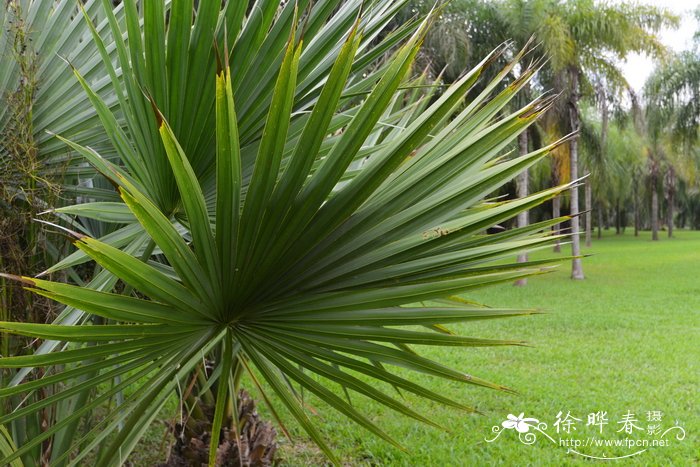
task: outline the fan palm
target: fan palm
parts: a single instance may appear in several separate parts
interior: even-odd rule
[[[274,83],[291,29],[295,26],[295,12],[304,12],[302,29],[294,31],[298,39],[303,35],[306,44],[301,53],[290,125],[290,138],[297,136],[340,50],[340,44],[358,18],[365,33],[357,49],[344,91],[346,95],[363,96],[382,71],[376,60],[412,33],[420,22],[414,20],[391,32],[377,38],[403,4],[398,0],[377,0],[367,3],[363,9],[361,0],[313,2],[308,1],[280,3],[276,0],[259,0],[248,2],[218,2],[210,0],[199,2],[178,2],[174,11],[170,2],[159,0],[140,5],[130,0],[115,8],[109,0],[96,0],[81,6],[56,10],[53,14],[70,17],[53,20],[58,26],[70,20],[71,30],[78,27],[80,43],[90,43],[90,63],[100,63],[101,73],[86,72],[74,54],[67,54],[62,71],[75,75],[69,81],[80,91],[94,115],[89,132],[108,137],[106,149],[96,141],[76,139],[73,133],[60,126],[43,128],[42,135],[53,129],[111,160],[118,159],[120,165],[163,211],[173,214],[173,222],[178,222],[180,200],[156,126],[150,113],[152,98],[172,124],[173,131],[182,143],[206,194],[208,209],[213,213],[215,182],[213,166],[215,88],[216,61],[212,44],[232,44],[230,54],[237,57],[232,63],[234,93],[238,94],[242,173],[246,181],[250,177]],[[62,219],[84,234],[100,238],[111,245],[147,258],[152,255],[150,238],[120,201],[119,196],[83,157],[71,157],[77,167],[71,166],[70,173],[89,178],[90,184],[66,182],[65,190],[80,194],[84,203],[57,209]],[[88,286],[97,290],[112,290],[118,279],[106,270],[97,270]],[[69,306],[62,310],[55,322],[68,325],[80,323],[87,318],[83,311]],[[88,256],[78,250],[46,271],[52,273],[87,262]],[[333,131],[340,129],[352,116],[352,106],[333,115]],[[50,352],[58,346],[58,342],[46,341],[37,350],[38,354]],[[16,384],[29,374],[25,368],[14,376],[11,384]],[[386,116],[387,124],[396,123],[396,117]],[[52,138],[51,145],[61,144],[58,139]]]
[[[520,345],[521,341],[484,339],[454,335],[443,325],[456,322],[528,314],[532,311],[484,308],[451,297],[478,287],[540,273],[543,260],[517,264],[490,264],[521,250],[548,246],[555,238],[547,229],[561,218],[493,235],[484,235],[484,229],[558,195],[563,186],[507,202],[485,202],[483,198],[547,155],[560,142],[508,161],[500,152],[552,105],[552,97],[541,97],[506,116],[501,112],[532,75],[532,70],[495,96],[492,91],[522,56],[522,52],[465,107],[462,100],[502,49],[491,54],[419,113],[397,104],[396,98],[433,16],[428,17],[364,86],[360,94],[347,92],[359,51],[374,22],[354,20],[312,97],[304,101],[302,73],[304,53],[314,46],[299,34],[294,17],[268,94],[261,90],[262,108],[235,89],[256,84],[240,80],[240,55],[234,54],[214,52],[220,64],[208,89],[196,89],[201,95],[212,94],[212,109],[194,113],[175,111],[182,101],[157,96],[155,80],[144,86],[151,114],[128,115],[127,133],[120,130],[111,113],[83,82],[121,157],[119,165],[90,148],[59,136],[116,186],[122,202],[73,208],[91,216],[122,220],[146,233],[123,251],[111,243],[73,232],[80,252],[128,286],[125,294],[26,277],[14,277],[32,291],[98,318],[83,326],[1,322],[0,330],[68,344],[56,352],[0,358],[0,368],[45,367],[44,377],[0,389],[0,398],[19,395],[60,382],[68,386],[0,417],[1,425],[54,405],[88,388],[96,396],[3,458],[9,463],[129,387],[134,389],[72,446],[78,451],[71,464],[79,463],[98,446],[97,465],[118,465],[124,462],[180,382],[207,356],[217,363],[206,384],[217,386],[209,456],[210,466],[215,462],[219,436],[237,406],[228,402],[246,373],[275,414],[276,405],[284,406],[334,463],[338,460],[308,416],[293,384],[300,386],[366,429],[393,444],[399,444],[328,386],[336,383],[414,419],[433,425],[440,425],[366,381],[380,381],[422,397],[468,411],[473,409],[391,372],[392,366],[501,390],[508,389],[419,356],[413,345],[475,346]],[[166,165],[147,170],[129,141],[141,132],[152,145],[145,154],[163,154]],[[173,180],[166,203],[150,185],[156,175]],[[186,136],[195,126],[213,135],[212,146]],[[149,140],[148,129],[154,128],[160,141]],[[70,449],[53,461],[69,460]],[[169,24],[179,23],[175,11]]]
[[[243,173],[250,175],[273,85],[297,10],[305,27],[296,32],[308,44],[301,53],[290,138],[308,115],[307,108],[313,104],[347,34],[358,16],[364,35],[358,47],[345,92],[361,97],[381,72],[375,60],[408,36],[419,23],[415,20],[377,38],[403,4],[398,0],[299,2],[264,0],[243,2],[179,2],[152,1],[147,4],[126,1],[115,7],[107,0],[80,3],[28,0],[9,3],[0,14],[5,26],[0,33],[0,47],[4,51],[0,82],[7,91],[2,97],[11,96],[16,86],[27,99],[14,111],[1,111],[0,130],[5,137],[0,144],[0,161],[6,174],[17,166],[13,161],[35,160],[39,175],[61,186],[61,204],[77,200],[92,202],[57,209],[59,220],[75,229],[145,258],[159,251],[120,200],[118,193],[88,163],[47,132],[52,129],[120,164],[148,193],[162,210],[174,212],[173,221],[177,223],[178,194],[154,123],[145,89],[168,117],[202,181],[212,210],[214,183],[212,157],[215,60],[212,43],[233,43],[234,90],[239,96]],[[91,395],[88,390],[69,400],[58,410],[39,414],[31,420],[18,420],[10,426],[18,445],[41,426],[81,405]],[[77,422],[58,433],[47,449],[54,460],[67,451],[78,426]],[[119,279],[98,267],[87,286],[97,290],[112,290]],[[83,311],[67,305],[53,322],[72,326],[90,318]],[[66,271],[77,283],[82,282],[72,269],[88,258],[79,251],[46,272]],[[6,157],[16,122],[27,126],[20,151],[11,151],[12,158]],[[34,262],[26,268],[10,265],[3,250],[3,272],[36,273],[45,261]],[[14,372],[2,371],[3,384],[16,385],[29,375],[29,367]],[[343,114],[334,115],[333,126],[339,129],[353,114],[349,105]],[[43,355],[62,345],[55,341],[44,341],[34,352]],[[37,196],[38,206],[24,216],[30,220],[52,200]],[[24,458],[31,465],[47,454],[38,448]],[[13,351],[6,334],[2,336],[0,354],[7,355]],[[9,238],[31,238],[38,225],[30,223],[28,235],[5,236]],[[2,186],[26,191],[31,184],[23,182]],[[10,320],[10,309],[3,306],[0,320]],[[419,111],[424,103],[401,115],[403,119]],[[383,127],[372,136],[378,140],[385,131]],[[10,61],[13,48],[22,52]],[[396,117],[385,116],[387,125]],[[31,251],[45,251],[41,246]]]

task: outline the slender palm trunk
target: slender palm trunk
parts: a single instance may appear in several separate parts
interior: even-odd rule
[[[561,200],[560,196],[555,196],[552,200],[552,215],[553,219],[559,218],[561,215]],[[551,174],[552,180],[552,186],[557,186],[560,184],[559,169],[558,164],[556,164],[556,160],[553,157],[552,162]],[[561,250],[560,241],[556,239],[553,249],[554,253],[559,253]],[[552,228],[553,233],[557,236],[560,232],[560,224],[556,223]]]
[[[585,181],[585,216],[585,247],[591,247],[592,241],[592,186],[590,176],[590,172],[587,172],[587,177]]]
[[[571,191],[570,205],[571,225],[572,253],[573,258],[571,278],[575,280],[581,280],[585,278],[582,266],[582,261],[580,257],[579,216],[579,198],[578,187],[574,187]],[[572,131],[576,132],[580,129],[580,124],[578,104],[578,69],[570,69],[572,92],[569,109],[569,113]],[[570,141],[570,164],[571,182],[578,180],[578,136],[574,136]]]
[[[673,167],[669,167],[667,174],[666,184],[667,190],[667,214],[668,236],[670,239],[673,235],[674,223],[674,213],[675,191],[675,172]]]
[[[570,205],[571,226],[572,254],[573,258],[572,263],[571,278],[575,280],[581,280],[585,278],[583,271],[581,258],[580,243],[579,212],[578,205],[579,201],[578,190],[578,186],[571,189]],[[578,177],[578,171],[576,166],[578,162],[577,153],[577,141],[575,137],[571,142],[571,179],[575,181]]]
[[[523,198],[527,196],[529,191],[528,186],[529,176],[527,169],[518,175],[516,182],[517,198]],[[524,155],[528,153],[528,140],[527,129],[518,136],[519,150],[520,155]],[[526,227],[529,223],[529,211],[522,211],[517,216],[517,228]],[[526,251],[517,256],[517,263],[523,263],[528,261],[528,255]],[[516,281],[514,285],[519,286],[523,286],[527,284],[527,279],[523,278]]]
[[[659,208],[658,203],[658,195],[656,189],[655,184],[652,184],[652,195],[651,218],[652,238],[653,242],[659,240],[658,232],[659,228],[658,211]]]
[[[553,218],[557,218],[561,216],[561,203],[560,198],[561,197],[557,196],[552,199],[552,214]],[[561,252],[561,248],[560,241],[556,239],[553,249],[553,251],[557,253]],[[555,224],[552,228],[555,235],[558,235],[560,232],[560,224]]]
[[[658,190],[658,165],[654,156],[650,159],[651,171],[651,184],[651,218],[652,240],[657,242],[659,239],[658,233],[659,227],[659,213]]]
[[[586,169],[585,194],[585,228],[585,246],[590,248],[592,237],[592,182],[590,176],[590,171]],[[600,99],[601,103],[601,136],[600,140],[601,148],[601,159],[605,160],[606,156],[607,140],[609,121],[609,115],[607,101],[606,91],[604,86],[599,86]],[[601,238],[601,226],[602,216],[599,209],[598,218],[598,238]]]
[[[600,239],[602,238],[603,215],[603,207],[601,202],[599,200],[598,204],[597,215],[598,219],[597,232],[597,238]]]
[[[636,170],[635,169],[633,180],[633,199],[634,221],[634,236],[637,237],[639,236],[640,225],[639,202],[639,196],[638,179]]]

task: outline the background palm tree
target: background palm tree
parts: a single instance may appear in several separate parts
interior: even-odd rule
[[[687,180],[693,179],[696,165],[694,155],[698,137],[698,125],[700,121],[700,108],[698,104],[700,76],[700,58],[696,52],[690,51],[676,55],[654,71],[645,84],[646,115],[650,135],[657,149],[653,154],[653,187],[660,190],[661,180],[660,171],[666,172],[663,178],[663,189],[666,200],[666,220],[668,236],[672,236],[674,220],[674,211],[678,181],[678,175]],[[654,239],[658,239],[658,214],[652,218],[652,228]],[[652,200],[652,213],[658,213],[658,197],[656,193]]]
[[[550,126],[545,132],[555,139],[564,134],[580,131],[580,101],[587,99],[593,100],[601,95],[600,86],[604,86],[606,96],[615,96],[628,87],[618,65],[629,53],[640,52],[660,57],[666,50],[655,35],[661,28],[678,25],[678,18],[665,10],[630,2],[614,3],[602,3],[589,0],[562,1],[558,0],[503,0],[496,2],[475,1],[451,2],[448,26],[435,32],[439,37],[433,39],[433,57],[438,56],[438,64],[447,63],[447,58],[463,57],[468,60],[468,54],[458,55],[453,53],[455,40],[459,33],[454,31],[464,26],[459,42],[479,47],[488,42],[483,36],[490,35],[494,41],[512,39],[516,48],[523,47],[533,36],[540,45],[533,54],[535,58],[548,57],[539,78],[534,85],[537,90],[551,89],[562,95],[554,105],[554,113],[543,122]],[[572,279],[580,279],[584,277],[580,255],[579,228],[579,206],[578,187],[571,190],[569,206],[572,219]],[[561,164],[561,157],[551,159],[560,163],[553,167],[554,183],[579,179],[578,140],[574,137],[566,150],[567,164]],[[528,174],[522,174],[517,192],[521,195],[526,193],[525,184]],[[521,153],[527,149],[526,134],[520,140]],[[559,216],[559,200],[554,201],[553,217]],[[527,222],[523,214],[520,223]],[[470,50],[466,44],[462,49]],[[602,130],[603,139],[607,131]],[[564,167],[568,173],[561,173]]]
[[[556,40],[563,44],[570,43],[573,54],[551,67],[553,82],[563,84],[558,87],[564,95],[565,108],[560,106],[562,117],[568,113],[569,131],[580,130],[580,102],[587,89],[594,89],[588,77],[599,76],[612,83],[625,82],[617,64],[632,52],[643,52],[655,55],[661,54],[665,49],[654,34],[662,27],[677,24],[678,18],[663,10],[631,3],[604,4],[586,0],[567,3],[566,9],[558,2],[551,2],[552,15],[560,15],[562,27],[560,35]],[[579,210],[578,187],[571,190],[570,209],[572,220],[572,274],[572,279],[582,279],[584,276],[580,256],[578,215]],[[578,141],[575,137],[569,144],[570,174],[572,181],[579,177]]]

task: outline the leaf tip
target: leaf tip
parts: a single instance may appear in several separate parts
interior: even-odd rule
[[[64,232],[68,234],[70,239],[74,242],[82,240],[85,238],[89,238],[88,236],[54,223],[39,219],[34,218],[33,220],[40,223],[57,228]]]

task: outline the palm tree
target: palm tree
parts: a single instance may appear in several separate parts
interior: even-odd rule
[[[657,68],[647,81],[644,92],[647,105],[646,110],[650,134],[659,149],[653,153],[665,156],[653,158],[652,186],[657,187],[660,181],[659,168],[661,164],[666,166],[664,185],[667,204],[667,216],[668,236],[671,237],[673,232],[675,198],[678,168],[687,173],[688,161],[698,138],[698,124],[700,120],[700,111],[697,105],[697,100],[700,94],[698,86],[700,82],[700,58],[696,52],[689,51],[679,54]],[[658,196],[652,197],[652,211],[653,215],[652,228],[654,239],[658,239]]]
[[[676,141],[691,144],[697,140],[698,134],[698,123],[700,119],[700,110],[697,105],[697,100],[700,95],[700,57],[696,52],[686,51],[674,56],[658,67],[645,83],[644,95],[649,112],[655,112],[650,118],[650,124],[657,127],[666,126]]]
[[[533,39],[541,44],[538,50],[538,60],[546,60],[544,67],[544,76],[552,74],[551,70],[559,70],[573,58],[573,44],[567,33],[563,32],[564,25],[560,13],[556,13],[557,3],[549,0],[502,0],[494,7],[498,13],[504,31],[512,37],[518,47]],[[545,132],[551,134],[554,127],[558,133],[553,139],[557,140],[563,133],[559,123],[552,123],[560,118],[551,116],[542,122],[547,126]],[[557,163],[559,158],[556,154],[552,159],[552,182],[556,187],[564,177],[558,177],[561,164]],[[517,187],[519,196],[527,194],[528,173],[523,173],[518,179]],[[553,201],[553,218],[560,217],[560,200],[557,196]],[[527,150],[527,135],[523,135],[521,144],[520,151]],[[557,89],[557,83],[545,83],[545,87]],[[555,243],[554,249],[556,253],[561,250],[559,243]],[[553,227],[556,234],[561,230],[558,224]],[[556,104],[555,109],[561,106],[561,102]],[[524,223],[528,220],[524,218],[520,222]],[[560,152],[564,149],[559,147]]]
[[[611,82],[623,82],[616,60],[621,62],[630,52],[642,52],[658,55],[665,50],[654,33],[666,25],[677,25],[679,19],[662,9],[631,3],[599,3],[592,0],[578,0],[564,5],[559,1],[549,2],[548,13],[561,25],[558,36],[542,39],[551,47],[560,47],[572,52],[567,56],[562,54],[562,61],[551,64],[552,83],[560,83],[556,88],[564,94],[563,105],[559,107],[561,116],[566,118],[569,131],[577,132],[580,128],[580,102],[585,90],[592,88],[587,76],[601,76]],[[572,244],[572,279],[584,279],[580,255],[578,186],[571,190],[570,205]],[[578,180],[579,174],[578,138],[573,138],[569,144],[569,165],[571,180]]]
[[[516,48],[522,48],[533,36],[541,45],[534,54],[546,57],[548,61],[543,67],[540,82],[563,95],[555,107],[556,117],[547,120],[556,124],[550,126],[549,133],[556,129],[559,135],[580,131],[580,102],[589,89],[595,89],[589,79],[595,76],[617,88],[624,88],[625,81],[617,64],[632,52],[643,52],[657,57],[666,51],[654,34],[662,27],[677,25],[679,19],[665,10],[629,2],[611,4],[585,0],[566,1],[558,0],[501,0],[497,2],[473,1],[453,2],[451,9],[450,35],[455,26],[467,22],[465,40],[473,37],[482,38],[486,29],[499,41],[504,33],[515,42]],[[572,279],[584,279],[580,254],[578,188],[573,188],[570,194],[570,206],[572,238]],[[569,179],[579,179],[578,140],[574,137],[567,148]],[[528,177],[524,173],[519,179],[518,195],[526,194],[525,183]],[[454,18],[462,4],[466,13],[461,19]],[[553,217],[558,217],[559,200],[555,200]],[[526,136],[522,136],[520,147],[526,151]],[[559,173],[558,167],[553,167],[553,173]],[[524,223],[527,219],[523,215],[520,222]]]
[[[283,406],[335,464],[339,463],[299,399],[301,387],[374,434],[395,445],[399,444],[329,387],[338,384],[416,420],[440,426],[354,373],[462,410],[473,410],[391,371],[396,366],[470,384],[509,390],[421,356],[413,347],[425,344],[455,346],[518,345],[522,342],[457,336],[444,326],[454,322],[528,314],[532,311],[483,308],[454,297],[474,288],[542,273],[544,261],[510,264],[492,263],[526,249],[547,248],[556,238],[548,229],[564,217],[493,235],[482,234],[485,229],[556,196],[566,185],[507,202],[484,202],[485,197],[540,160],[566,139],[508,161],[500,153],[552,106],[552,97],[539,97],[517,109],[504,111],[533,73],[528,70],[507,88],[498,87],[526,52],[519,53],[492,79],[476,89],[477,80],[504,50],[497,49],[435,99],[408,99],[405,79],[435,14],[375,40],[402,3],[383,0],[363,2],[287,3],[259,0],[253,9],[236,2],[199,3],[196,19],[191,25],[193,3],[152,1],[139,12],[133,2],[124,3],[125,21],[119,22],[110,6],[103,13],[115,45],[122,77],[118,77],[100,31],[91,27],[92,38],[104,60],[119,106],[112,110],[78,69],[74,73],[97,113],[117,157],[106,157],[94,148],[57,136],[114,186],[121,201],[93,189],[94,202],[61,208],[58,212],[122,224],[117,234],[101,239],[68,230],[80,251],[52,270],[91,260],[99,266],[100,285],[81,286],[29,277],[9,276],[35,293],[63,304],[79,318],[75,325],[1,322],[2,331],[45,340],[45,346],[33,354],[0,358],[0,367],[22,369],[11,385],[0,389],[0,398],[17,398],[42,388],[41,397],[20,399],[12,412],[0,416],[0,427],[49,408],[55,409],[79,393],[90,396],[16,448],[2,441],[3,463],[15,462],[110,400],[117,399],[98,422],[51,456],[52,465],[79,462],[95,450],[97,465],[123,464],[170,396],[202,367],[205,388],[216,388],[207,463],[215,464],[221,435],[236,429],[236,396],[242,376],[259,389],[274,417]],[[43,368],[43,377],[24,381],[33,367]],[[211,372],[201,365],[204,357],[216,365]],[[377,60],[394,49],[389,60]]]

